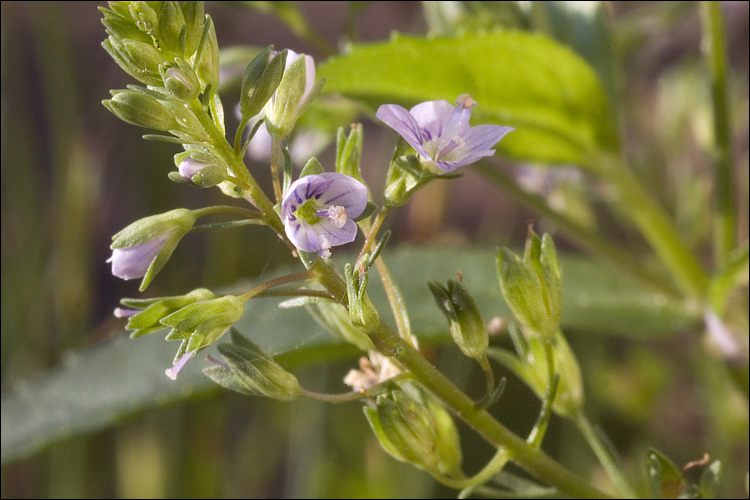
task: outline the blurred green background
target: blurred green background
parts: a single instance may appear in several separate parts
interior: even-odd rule
[[[186,188],[167,181],[175,147],[141,140],[142,130],[119,121],[100,105],[112,89],[132,83],[100,46],[105,34],[95,2],[2,2],[2,338],[1,363],[3,396],[23,382],[64,363],[70,351],[102,345],[124,336],[123,323],[111,316],[121,296],[137,296],[137,284],[113,278],[106,263],[111,235],[134,220],[181,206],[193,208],[225,201],[217,191]],[[345,42],[387,40],[393,30],[417,34],[511,27],[545,32],[580,53],[597,71],[615,105],[626,153],[646,184],[678,222],[682,237],[705,258],[710,237],[710,85],[700,48],[701,26],[696,2],[609,3],[580,11],[563,2],[545,3],[542,10],[525,11],[482,2],[447,2],[441,7],[431,2],[303,2],[298,6],[321,39],[313,39],[270,14],[265,2],[208,3],[221,45],[275,46],[312,54],[319,63]],[[108,429],[55,444],[34,456],[2,465],[2,497],[64,497],[452,497],[455,493],[436,484],[428,475],[386,456],[368,429],[359,404],[331,406],[305,400],[284,404],[215,390],[181,404],[137,414]],[[589,415],[609,434],[631,473],[642,475],[646,448],[654,445],[681,466],[708,453],[725,464],[724,495],[743,496],[748,465],[747,399],[715,364],[700,363],[700,339],[689,330],[660,340],[636,341],[614,336],[586,336],[566,331],[584,371]],[[458,182],[433,184],[388,221],[395,234],[391,244],[520,246],[533,213],[471,171]],[[175,295],[197,287],[220,288],[246,278],[258,278],[293,261],[270,233],[253,228],[187,236],[146,295]],[[645,244],[615,213],[604,209],[609,192],[572,169],[549,171],[498,159],[494,163],[512,171],[524,186],[560,200],[582,221],[595,217],[608,238],[637,253]],[[724,3],[730,63],[729,88],[741,242],[748,238],[748,3]],[[604,475],[573,425],[554,417],[544,449],[576,472],[606,486]],[[529,389],[508,373],[508,387],[495,412],[508,427],[523,435],[532,427],[539,404]],[[332,392],[344,391],[341,380],[357,358],[336,356],[325,363],[297,363],[295,373],[308,389]],[[365,121],[365,150],[362,169],[374,188],[382,182],[394,137],[372,121]],[[454,346],[433,346],[427,354],[447,374],[464,383],[474,377]],[[462,426],[467,471],[478,470],[493,450]],[[576,253],[575,243],[556,233],[557,248]],[[226,110],[234,108],[236,91],[223,94]],[[324,165],[332,165],[330,147],[319,156]],[[451,9],[470,14],[446,19]],[[555,226],[540,220],[541,229],[553,231]],[[317,323],[309,327],[327,336]]]

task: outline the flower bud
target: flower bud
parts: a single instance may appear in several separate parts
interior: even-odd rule
[[[182,237],[190,231],[195,223],[196,217],[191,210],[184,209],[177,209],[165,213],[144,218],[131,224],[113,236],[111,247],[113,254],[107,262],[112,262],[112,274],[125,280],[144,277],[139,290],[143,291],[168,260]]]
[[[285,370],[253,342],[232,329],[231,334],[232,344],[223,343],[218,346],[219,351],[224,357],[226,364],[220,364],[204,369],[204,373],[215,382],[228,389],[251,395],[259,395],[283,401],[289,401],[299,396],[302,391],[297,379],[290,373]]]
[[[164,86],[169,93],[176,98],[185,102],[189,102],[196,98],[200,92],[200,84],[196,75],[191,66],[181,59],[177,58],[174,63],[170,63],[162,64],[159,68],[160,74],[164,82]]]
[[[466,356],[475,359],[480,359],[485,356],[488,348],[489,337],[475,302],[461,281],[449,280],[447,288],[433,282],[428,284],[438,306],[448,320],[452,337],[454,341]]]
[[[161,102],[147,94],[130,90],[123,90],[114,94],[112,99],[102,101],[103,105],[122,120],[135,125],[162,131],[168,131],[176,128],[177,124],[173,115]]]
[[[154,37],[158,34],[159,17],[156,11],[145,1],[133,1],[129,3],[129,10],[132,18],[135,22],[136,26],[142,31],[147,34]]]
[[[186,26],[183,12],[179,4],[174,1],[164,1],[159,12],[158,30],[159,38],[162,46],[162,50],[167,50],[179,54],[183,54],[183,48],[180,42],[180,36],[182,31]]]
[[[217,340],[237,321],[243,316],[245,301],[238,297],[231,295],[192,303],[161,319],[161,324],[172,328],[165,340],[184,340],[180,351],[189,352],[197,351],[208,346]]]
[[[189,1],[182,4],[182,9],[186,27],[184,45],[184,58],[189,58],[195,53],[200,42],[203,27],[205,20],[204,7],[204,3],[199,1]]]
[[[188,182],[200,187],[211,187],[227,180],[228,178],[227,168],[221,160],[211,154],[197,149],[193,149],[175,155],[175,163],[178,169],[178,176],[175,180],[182,182]]]
[[[413,380],[399,383],[400,389],[386,396],[378,396],[374,408],[365,406],[364,411],[370,425],[383,448],[396,459],[410,463],[436,476],[459,476],[462,458],[458,434],[451,416],[435,397]]]
[[[219,64],[219,51],[214,24],[211,17],[206,15],[199,44],[195,56],[194,69],[201,84],[202,92],[210,85],[213,91],[217,91],[220,79],[219,74],[220,67]]]
[[[289,135],[293,131],[296,121],[319,91],[324,81],[315,82],[315,66],[313,58],[308,55],[300,54],[287,50],[286,67],[279,85],[274,94],[265,106],[266,126],[269,133],[274,137],[283,138]]]
[[[163,318],[192,303],[217,298],[209,289],[201,288],[192,291],[186,295],[145,299],[122,299],[120,303],[129,308],[125,315],[130,317],[125,328],[131,331],[131,339],[165,328],[160,322]]]
[[[337,136],[336,161],[336,172],[353,177],[363,183],[363,181],[360,170],[360,162],[362,153],[363,135],[363,129],[362,124],[357,124],[356,126],[352,125],[349,135],[345,136],[343,127],[338,129]]]
[[[550,236],[546,233],[540,242],[539,237],[532,232],[528,238],[526,251],[523,259],[507,249],[503,248],[498,256],[498,269],[502,293],[517,320],[527,329],[550,340],[558,329],[562,313],[561,273],[554,244]]]
[[[371,301],[366,291],[368,280],[368,275],[364,274],[360,279],[359,272],[354,272],[351,265],[347,263],[345,267],[345,275],[347,286],[348,302],[350,318],[353,325],[368,331],[373,331],[380,323],[379,313]]]
[[[271,45],[257,56],[253,60],[247,67],[242,81],[240,107],[242,120],[247,120],[260,113],[263,108],[277,89],[283,75],[287,52],[274,53]]]

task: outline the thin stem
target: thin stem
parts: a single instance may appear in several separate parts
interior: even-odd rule
[[[389,271],[387,266],[381,257],[376,259],[376,266],[386,293],[386,295],[396,323],[397,330],[401,338],[413,343],[413,338],[408,313],[403,295],[397,284],[393,279]]]
[[[488,402],[492,396],[495,389],[495,384],[494,373],[492,369],[487,356],[477,359],[477,360],[482,370],[486,381],[487,387],[485,396],[480,403],[484,402]]]
[[[559,378],[556,373],[554,361],[554,353],[551,342],[545,342],[545,355],[547,359],[548,381],[547,389],[538,420],[528,437],[527,442],[536,449],[539,449],[546,433],[551,416],[552,407],[556,394]]]
[[[281,202],[282,197],[282,193],[279,175],[279,165],[278,165],[281,147],[281,140],[274,136],[272,139],[271,156],[270,164],[274,195],[277,202]]]
[[[632,254],[622,250],[594,232],[553,209],[548,205],[543,197],[527,192],[520,187],[511,176],[484,163],[475,164],[475,170],[519,201],[557,225],[580,247],[589,253],[599,257],[613,267],[622,271],[644,285],[653,290],[675,296],[675,290],[668,286],[662,279],[649,273],[643,265],[633,258]]]
[[[239,125],[235,135],[234,144],[234,150],[237,155],[241,155],[242,143],[242,139],[243,133],[248,123],[248,120],[242,120]]]
[[[735,195],[731,157],[729,108],[727,93],[727,59],[724,26],[721,3],[704,1],[701,5],[702,23],[704,32],[702,45],[711,76],[713,106],[715,149],[712,153],[714,182],[715,223],[714,248],[715,265],[720,266],[735,246],[736,231],[735,208]]]
[[[367,398],[367,394],[356,392],[352,392],[340,394],[331,394],[319,393],[307,390],[303,388],[302,391],[301,396],[310,399],[332,403],[344,403],[362,400]]]
[[[465,498],[475,491],[479,487],[489,481],[503,469],[511,457],[506,448],[500,448],[489,462],[485,466],[482,470],[472,477],[463,481],[464,484],[463,489],[457,498]]]
[[[609,450],[602,441],[600,437],[583,412],[579,412],[574,420],[579,429],[614,483],[617,490],[620,495],[625,498],[636,498],[635,493],[624,476],[620,466],[615,461]]]
[[[361,259],[363,255],[369,251],[382,224],[389,213],[392,207],[383,207],[379,213],[376,216],[371,226],[357,260]]]
[[[276,278],[259,285],[239,296],[240,299],[247,301],[261,294],[269,289],[283,284],[292,282],[312,279],[316,277],[315,273],[306,270],[305,272],[297,273]]]
[[[227,213],[240,215],[249,219],[262,219],[264,215],[256,211],[242,207],[223,205],[217,205],[193,210],[193,213],[198,217],[202,217],[206,215],[218,213]]]

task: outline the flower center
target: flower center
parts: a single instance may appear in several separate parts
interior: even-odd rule
[[[321,218],[329,218],[335,227],[340,229],[345,225],[348,219],[345,207],[336,205],[332,205],[326,208],[320,208],[313,199],[308,200],[296,210],[296,215],[306,223],[312,225],[320,221]]]

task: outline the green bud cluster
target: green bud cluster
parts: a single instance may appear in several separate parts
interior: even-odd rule
[[[167,327],[160,320],[186,306],[194,303],[213,299],[217,297],[214,293],[207,289],[201,288],[192,291],[186,295],[145,299],[122,299],[121,303],[125,306],[140,311],[129,318],[126,328],[132,331],[131,338],[139,337]]]
[[[383,448],[396,459],[410,463],[438,477],[457,477],[461,475],[460,470],[462,459],[458,433],[452,418],[436,397],[415,381],[404,381],[399,383],[399,388],[386,395],[378,396],[373,407],[368,406],[364,407],[366,418]]]
[[[290,373],[285,370],[258,346],[247,338],[232,329],[230,333],[232,344],[222,343],[217,347],[225,360],[225,364],[219,364],[204,369],[204,373],[215,382],[228,389],[251,395],[259,395],[283,401],[289,401],[299,396],[302,391],[297,379]]]
[[[102,101],[107,108],[124,121],[140,126],[173,133],[186,143],[205,141],[207,136],[197,117],[187,105],[203,94],[212,99],[219,82],[219,53],[213,21],[203,11],[202,2],[142,2],[109,2],[109,8],[100,8],[108,37],[101,45],[125,72],[147,87],[130,85],[127,90],[113,92],[113,99]]]
[[[368,280],[368,274],[360,276],[359,271],[354,271],[350,263],[345,266],[345,277],[347,285],[347,289],[350,319],[353,325],[369,332],[374,330],[380,323],[379,313],[371,301],[366,291]]]

